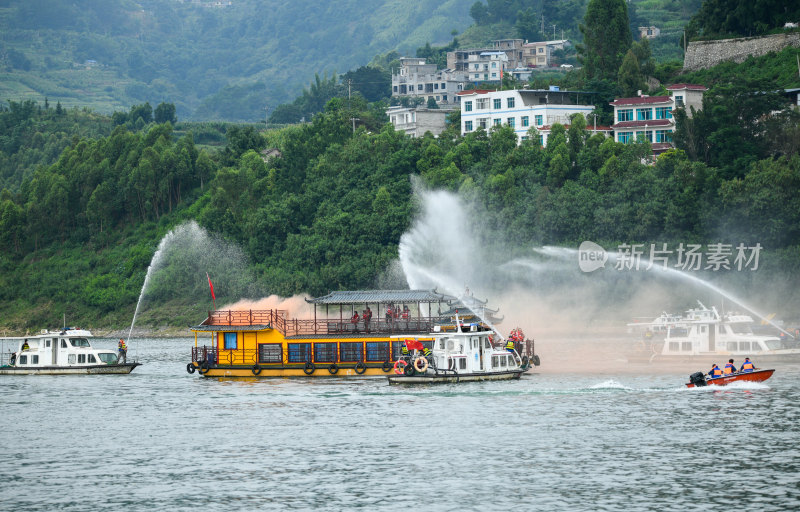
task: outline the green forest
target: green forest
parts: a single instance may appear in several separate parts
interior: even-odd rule
[[[460,136],[458,114],[451,114],[449,129],[439,137],[408,138],[388,124],[379,91],[349,96],[336,75],[319,77],[286,111],[310,116],[307,123],[285,125],[179,121],[180,106],[170,101],[135,103],[110,115],[46,100],[9,101],[0,110],[0,294],[0,328],[21,331],[59,325],[63,318],[84,326],[119,328],[131,320],[149,265],[164,236],[188,221],[196,221],[215,242],[231,246],[230,259],[219,257],[214,271],[218,302],[276,294],[283,296],[372,287],[398,257],[397,246],[417,210],[411,181],[456,192],[475,209],[491,235],[513,254],[541,245],[575,246],[587,239],[607,247],[625,243],[760,243],[765,249],[757,276],[760,283],[769,283],[786,314],[800,306],[796,283],[784,277],[800,272],[800,122],[782,89],[798,86],[795,48],[682,76],[674,64],[654,64],[647,48],[621,29],[606,57],[589,36],[579,52],[588,69],[540,84],[589,85],[611,97],[627,83],[653,73],[665,82],[702,83],[709,87],[700,112],[676,111],[676,147],[652,162],[649,142],[621,144],[592,133],[582,115],[572,118],[569,128],[554,126],[546,148],[534,143],[536,134],[520,144],[507,126]],[[191,270],[212,252],[197,249],[170,263],[169,272],[152,287],[151,306],[140,313],[140,325],[177,326],[195,323],[209,305],[206,275]],[[361,67],[347,76],[356,82],[373,71]],[[598,30],[587,17],[580,29],[586,35]],[[264,160],[261,150],[278,148],[280,156]],[[739,284],[744,290],[756,274],[741,274]],[[601,96],[598,112],[609,108]]]

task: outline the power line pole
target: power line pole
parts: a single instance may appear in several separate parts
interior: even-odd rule
[[[355,132],[355,122],[358,120],[360,120],[360,118],[357,118],[353,117],[349,119],[351,120],[353,124],[353,129],[352,127],[353,133],[354,134]]]

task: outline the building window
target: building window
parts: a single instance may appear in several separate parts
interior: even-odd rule
[[[652,118],[652,109],[650,108],[646,108],[644,109],[636,109],[637,119],[638,121],[642,121],[651,120]]]
[[[476,110],[487,109],[489,104],[489,99],[487,98],[476,99]]]
[[[652,131],[637,131],[636,134],[636,140],[639,141],[647,140],[652,143]]]
[[[483,129],[487,129],[488,127],[488,118],[479,118],[478,121],[478,127]]]
[[[258,344],[258,359],[259,363],[282,363],[282,345],[277,343],[273,344]]]
[[[656,142],[665,143],[672,142],[672,132],[668,130],[656,130],[655,134]]]
[[[437,83],[434,84],[434,89],[437,89],[438,91],[439,85],[438,83]]]
[[[515,126],[515,119],[514,117],[511,117],[507,118],[507,123],[509,127],[514,128]]]
[[[442,97],[442,101],[445,102],[449,101],[448,100],[447,95],[443,95]]]
[[[535,115],[535,122],[536,126],[542,126],[543,124],[543,116],[541,115]]]
[[[633,132],[619,132],[618,135],[618,142],[625,143],[632,141],[633,136]]]
[[[492,62],[491,65],[492,69],[496,69],[497,65],[497,63],[496,62]]]
[[[314,358],[315,362],[324,363],[331,363],[336,362],[337,350],[337,343],[314,343]]]
[[[473,122],[471,121],[465,121],[465,132],[471,132],[473,129]]]
[[[446,83],[441,83],[441,89],[444,89],[442,90],[446,89]]]
[[[423,89],[423,84],[418,84],[417,86],[417,90],[422,91]]]
[[[492,73],[491,74],[492,79],[496,79],[497,77],[497,73],[494,72]]]
[[[311,362],[312,358],[311,359],[312,350],[311,343],[288,343],[288,363],[298,363]]]
[[[472,101],[465,101],[464,104],[464,110],[468,112],[472,111],[473,110],[472,106],[473,107]]]
[[[527,116],[522,116],[521,119],[521,125],[524,127],[528,127],[529,125],[529,117]]]
[[[617,122],[633,121],[633,109],[619,109],[617,112]]]
[[[398,92],[398,88],[397,86],[393,86],[393,92],[397,93]]]
[[[477,62],[475,65],[474,63],[474,68],[475,70],[479,70],[480,68],[479,64]]]
[[[671,109],[668,107],[657,107],[656,110],[656,119],[672,119]]]
[[[493,108],[496,109],[501,109],[502,107],[502,100],[498,98],[495,98],[493,101]]]
[[[545,48],[541,47],[539,49],[538,47],[538,52],[540,53],[544,53],[544,49]]]
[[[488,80],[489,76],[488,78],[488,74],[485,73],[483,76],[484,81],[485,80]]]
[[[679,108],[684,106],[684,102],[683,97],[682,95],[675,95],[674,98],[676,107],[678,107]]]
[[[366,360],[371,361],[389,361],[391,357],[389,346],[389,342],[368,342],[366,345]]]
[[[237,333],[233,332],[227,332],[223,333],[224,337],[224,342],[223,346],[225,350],[233,350],[237,349]]]
[[[511,97],[510,97],[508,98],[507,99],[507,108],[514,108],[515,106],[515,98]]]
[[[500,126],[502,121],[500,120],[502,119],[496,118],[498,119],[494,119],[493,122],[494,126]]]

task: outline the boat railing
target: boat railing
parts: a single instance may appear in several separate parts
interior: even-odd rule
[[[426,333],[433,331],[434,326],[441,323],[440,317],[423,317],[388,319],[372,319],[369,323],[361,319],[357,322],[353,322],[349,319],[289,319],[287,310],[244,310],[232,311],[209,311],[208,316],[202,325],[227,326],[236,327],[243,326],[268,325],[285,336],[307,335],[342,334],[383,334]]]

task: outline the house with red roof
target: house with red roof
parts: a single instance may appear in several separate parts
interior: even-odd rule
[[[675,130],[675,124],[672,113],[678,108],[685,108],[691,116],[691,107],[698,111],[702,106],[702,95],[708,89],[702,85],[688,84],[676,84],[668,87],[669,96],[654,96],[640,95],[635,97],[615,99],[611,104],[614,108],[614,123],[612,127],[614,140],[623,143],[631,143],[639,139],[646,139],[652,144],[653,154],[657,155],[673,148],[672,135]]]

